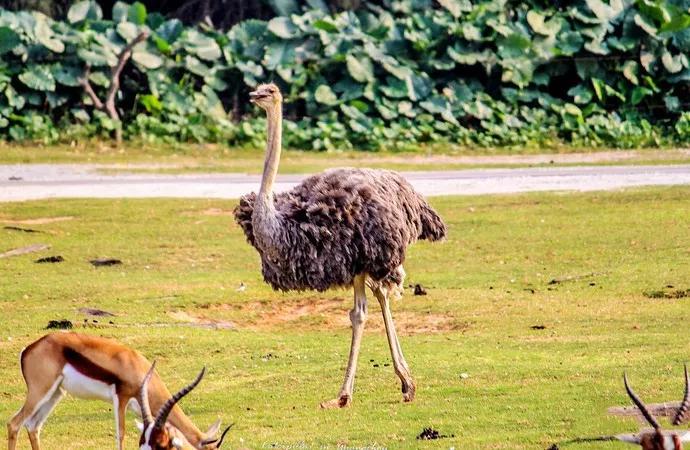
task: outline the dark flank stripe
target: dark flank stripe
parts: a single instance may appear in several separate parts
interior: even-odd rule
[[[83,355],[71,348],[65,347],[63,351],[63,355],[67,363],[73,366],[80,373],[88,377],[102,382],[108,385],[114,385],[118,388],[122,384],[122,380],[117,375],[106,369],[94,363]]]

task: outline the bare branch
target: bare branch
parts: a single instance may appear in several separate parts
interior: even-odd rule
[[[91,66],[86,64],[85,71],[83,77],[79,79],[79,83],[80,83],[91,100],[95,108],[100,110],[104,110],[104,105],[98,97],[92,87],[89,80]]]
[[[132,55],[133,47],[148,38],[148,31],[142,31],[138,36],[125,46],[118,56],[118,63],[112,68],[111,75],[110,85],[106,96],[105,107],[112,119],[117,119],[118,117],[115,107],[114,100],[120,85],[120,75],[126,63]]]

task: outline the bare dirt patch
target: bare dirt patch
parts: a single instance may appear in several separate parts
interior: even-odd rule
[[[175,311],[167,313],[173,319],[203,328],[216,329],[233,329],[237,327],[232,322],[195,315],[190,314],[184,311]]]
[[[198,215],[207,216],[233,216],[233,211],[219,208],[210,208],[200,211],[192,211],[183,213],[183,215],[188,216],[200,216]]]
[[[208,310],[231,310],[242,315],[244,323],[238,321],[238,327],[257,330],[297,326],[301,329],[318,329],[329,330],[351,327],[348,313],[351,306],[351,301],[338,298],[325,299],[321,298],[308,298],[300,301],[280,302],[253,302],[242,304],[233,304],[209,305]],[[403,335],[408,335],[426,333],[437,333],[467,328],[465,324],[458,324],[453,317],[434,313],[394,310],[393,314],[397,331]],[[378,332],[384,330],[384,324],[378,307],[369,302],[370,307],[365,330]]]
[[[62,216],[60,217],[49,217],[30,219],[14,220],[16,219],[0,219],[0,222],[8,224],[25,225],[36,225],[47,224],[65,221],[73,220],[75,218],[72,216]]]

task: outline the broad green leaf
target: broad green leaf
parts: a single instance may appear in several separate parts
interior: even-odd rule
[[[163,64],[163,59],[157,55],[148,51],[144,48],[142,49],[136,48],[132,54],[132,60],[146,69],[155,69],[159,67]]]
[[[652,36],[657,36],[658,31],[655,25],[644,18],[639,14],[634,15],[634,22],[648,34]]]
[[[676,73],[680,72],[683,68],[682,59],[682,55],[681,54],[674,56],[667,50],[665,50],[662,55],[661,61],[667,71],[671,73]]]
[[[611,0],[609,5],[605,3],[601,0],[586,0],[586,4],[595,15],[601,22],[608,22],[615,18],[624,11],[625,7],[622,0]]]
[[[126,21],[128,17],[129,9],[130,5],[126,3],[121,1],[117,1],[113,6],[112,11],[112,18],[114,22],[119,22]]]
[[[130,42],[134,40],[138,36],[140,32],[138,26],[131,22],[121,22],[116,25],[116,30],[120,37],[126,42]]]
[[[631,97],[631,103],[634,105],[638,105],[645,97],[653,94],[653,91],[650,89],[645,87],[637,86],[632,90]]]
[[[462,31],[463,35],[467,40],[472,41],[481,41],[482,37],[481,29],[470,23],[467,22],[462,25]]]
[[[656,61],[656,57],[653,53],[649,52],[642,51],[640,54],[640,64],[644,67],[646,71],[651,73],[652,71],[652,64]]]
[[[315,100],[320,103],[331,106],[337,104],[338,100],[336,95],[329,86],[322,84],[316,88],[314,95]]]
[[[159,99],[156,96],[149,94],[143,95],[138,98],[140,102],[149,113],[159,113],[163,111],[163,106]]]
[[[8,52],[13,50],[21,42],[18,34],[10,28],[6,26],[0,26],[0,56]]]
[[[87,1],[80,1],[73,4],[68,11],[68,21],[71,23],[76,23],[85,20],[97,21],[102,19],[102,8],[94,1],[85,0]]]
[[[133,23],[137,25],[144,25],[146,22],[147,11],[145,5],[138,1],[129,6],[128,12],[128,20]]]
[[[639,72],[639,67],[637,62],[631,60],[627,61],[623,64],[623,73],[626,79],[635,85],[639,84],[638,74]]]
[[[277,17],[272,19],[268,23],[268,30],[278,37],[285,39],[290,39],[294,37],[298,34],[299,30],[295,24],[287,17]]]
[[[24,106],[26,102],[25,98],[17,93],[15,89],[9,84],[5,90],[5,96],[7,99],[7,104],[16,110],[21,110]]]
[[[591,78],[591,83],[594,89],[594,91],[599,101],[603,101],[604,99],[604,87],[605,85],[602,80],[601,80],[597,78]]]
[[[65,46],[63,42],[56,38],[47,20],[37,20],[34,31],[36,39],[39,43],[50,50],[55,53],[61,53],[65,51]]]
[[[212,38],[205,35],[194,29],[188,29],[184,37],[184,48],[191,54],[201,59],[208,61],[213,61],[218,59],[222,54],[221,50],[217,42]]]
[[[370,59],[364,56],[356,57],[349,54],[346,57],[346,63],[349,74],[357,81],[363,83],[374,79],[374,72],[373,65]]]
[[[438,0],[438,3],[444,8],[449,11],[451,15],[455,18],[459,18],[463,12],[468,12],[472,10],[472,4],[467,0]]]
[[[184,60],[185,68],[191,72],[202,77],[204,77],[210,74],[210,69],[207,65],[203,63],[198,59],[191,55],[187,55]]]
[[[55,64],[52,68],[52,72],[53,76],[57,82],[63,85],[72,87],[76,87],[80,85],[80,79],[83,75],[82,69],[78,67],[74,66],[68,66],[60,64]]]
[[[554,19],[549,21],[545,21],[545,16],[531,9],[527,14],[526,18],[528,23],[534,32],[546,36],[553,36],[557,34],[561,29],[561,25],[560,21]]]
[[[179,38],[183,31],[184,27],[182,23],[177,19],[172,19],[167,21],[162,24],[156,29],[156,33],[169,44],[173,43]]]
[[[663,24],[659,29],[660,32],[665,33],[676,33],[683,30],[690,28],[690,14],[681,13],[676,15],[669,21]]]
[[[591,90],[584,84],[580,84],[568,90],[568,95],[572,97],[574,102],[578,104],[587,104],[591,102],[593,95]]]
[[[681,106],[680,99],[676,96],[669,95],[664,97],[664,102],[667,109],[672,112],[676,112],[680,110]]]
[[[48,66],[44,65],[33,65],[35,66],[30,66],[24,71],[18,77],[21,82],[30,88],[40,91],[54,91],[56,87],[55,80]]]
[[[80,1],[73,4],[68,11],[68,15],[67,16],[70,23],[75,23],[86,19],[88,13],[91,6],[91,1],[87,0],[83,0],[85,1]]]
[[[336,26],[331,22],[325,19],[320,19],[315,21],[313,25],[315,29],[316,29],[327,32],[328,33],[336,33],[339,31],[337,26]]]

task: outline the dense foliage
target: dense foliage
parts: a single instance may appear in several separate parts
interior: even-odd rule
[[[109,132],[119,125],[97,108],[85,93],[83,76],[100,96],[106,92],[120,52],[143,31],[150,33],[146,41],[134,47],[131,61],[125,66],[116,102],[126,136],[159,139],[256,143],[263,138],[264,119],[246,104],[247,92],[260,81],[272,80],[282,85],[286,98],[286,145],[303,148],[373,148],[441,141],[473,145],[548,145],[565,141],[577,145],[640,146],[690,142],[690,113],[685,112],[690,92],[690,0],[585,0],[566,3],[529,0],[397,0],[334,14],[319,0],[309,1],[310,9],[303,10],[292,0],[274,0],[274,5],[281,15],[268,21],[246,20],[223,34],[207,27],[186,27],[178,20],[147,12],[143,4],[116,3],[109,21],[95,2],[83,1],[72,5],[65,21],[55,21],[40,13],[0,11],[0,134],[15,140],[30,139],[57,140]]]

